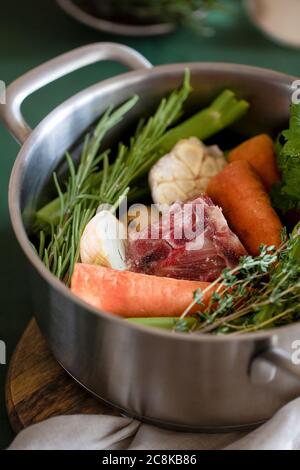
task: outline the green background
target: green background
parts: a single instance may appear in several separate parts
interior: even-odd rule
[[[124,43],[137,49],[154,64],[158,64],[191,61],[212,61],[235,62],[266,67],[300,76],[300,56],[299,51],[276,45],[264,37],[249,21],[240,6],[240,1],[233,1],[235,8],[229,17],[221,17],[215,14],[211,21],[216,25],[216,35],[211,38],[203,38],[189,31],[180,30],[167,36],[148,38],[128,38],[100,33],[77,23],[62,12],[53,0],[11,0],[7,2],[1,2],[0,11],[1,18],[0,39],[0,78],[8,84],[26,71],[55,56],[76,47],[98,41],[116,41]],[[10,225],[7,207],[7,193],[9,176],[19,147],[0,123],[0,188],[1,192],[0,207],[0,240],[1,244],[0,281],[1,290],[0,317],[0,338],[7,343],[7,363],[14,348],[32,313],[26,279],[26,264],[14,238]],[[107,62],[94,65],[60,80],[35,94],[24,104],[24,113],[32,126],[36,125],[54,106],[84,87],[120,72],[124,69],[116,64]],[[0,448],[6,447],[13,437],[5,412],[4,387],[7,366],[0,365]]]

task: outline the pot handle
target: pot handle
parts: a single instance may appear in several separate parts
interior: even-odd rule
[[[6,91],[6,103],[3,107],[2,117],[7,127],[18,142],[24,143],[32,131],[24,119],[21,110],[21,106],[23,102],[28,96],[44,86],[66,75],[83,67],[102,60],[115,60],[133,70],[146,68],[147,69],[152,67],[151,63],[143,56],[132,48],[116,43],[102,42],[104,43],[96,43],[78,48],[57,57],[43,64],[28,72],[13,82]]]
[[[270,347],[261,352],[252,359],[249,372],[251,381],[254,384],[261,384],[271,382],[274,378],[278,369],[280,369],[300,380],[300,341],[299,344],[294,343],[297,347],[297,351],[295,348],[295,356],[294,358],[285,351],[277,347]]]

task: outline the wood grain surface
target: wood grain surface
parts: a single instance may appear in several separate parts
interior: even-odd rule
[[[6,384],[6,404],[9,418],[13,429],[17,432],[30,425],[61,414],[75,414],[79,413],[90,414],[118,414],[113,409],[92,397],[69,376],[57,362],[51,353],[35,321],[31,320],[17,346],[10,363]]]

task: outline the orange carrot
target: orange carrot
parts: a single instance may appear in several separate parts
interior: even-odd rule
[[[184,280],[180,280],[136,273],[127,271],[119,271],[104,267],[79,263],[75,267],[72,278],[71,285],[71,289],[73,293],[94,307],[100,310],[124,317],[165,317],[180,316],[193,300],[193,292],[199,288],[202,290],[210,286],[210,283]],[[208,302],[212,291],[210,289],[203,299],[204,305]],[[190,311],[191,313],[204,308],[198,305]]]
[[[216,176],[211,180],[206,191],[213,201],[213,202],[221,207],[226,218],[232,230],[236,233],[247,250],[250,254],[255,255],[259,254],[259,248],[261,244],[278,247],[281,242],[281,235],[282,225],[275,211],[272,207],[269,197],[261,180],[257,174],[248,162],[240,160],[229,164]]]
[[[279,172],[277,167],[273,141],[267,134],[260,134],[244,142],[230,152],[228,158],[229,162],[240,160],[244,160],[250,163],[261,178],[268,192],[270,190],[272,185],[280,180]]]

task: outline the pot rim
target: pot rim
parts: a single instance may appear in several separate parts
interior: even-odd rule
[[[26,164],[27,154],[38,135],[42,136],[48,127],[48,120],[53,119],[58,113],[67,112],[75,102],[79,105],[83,102],[87,91],[91,92],[94,88],[103,90],[108,86],[117,86],[120,81],[129,85],[135,80],[139,81],[146,77],[153,75],[184,71],[188,67],[192,74],[194,69],[206,71],[223,71],[242,74],[259,78],[268,78],[275,82],[280,82],[291,89],[291,83],[298,78],[287,74],[269,69],[240,64],[217,62],[191,62],[155,66],[147,70],[139,70],[123,73],[95,84],[77,93],[62,103],[53,110],[37,125],[21,148],[14,163],[10,178],[8,196],[10,217],[14,232],[19,244],[30,263],[44,280],[70,300],[80,305],[94,315],[99,316],[106,320],[121,324],[129,329],[134,329],[150,336],[160,336],[165,339],[192,341],[209,341],[220,342],[227,341],[242,342],[256,340],[268,340],[276,338],[279,333],[286,333],[296,326],[296,322],[292,324],[267,330],[247,333],[238,336],[205,334],[201,335],[177,332],[173,334],[169,331],[124,321],[124,319],[108,312],[98,310],[72,293],[70,289],[59,280],[48,270],[32,247],[24,226],[20,209],[19,198],[21,189],[22,171]]]

